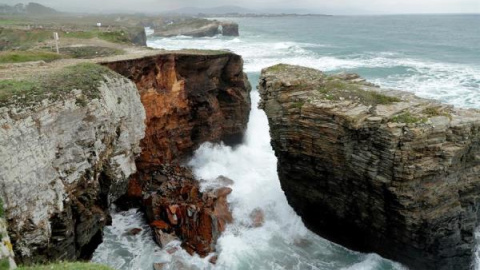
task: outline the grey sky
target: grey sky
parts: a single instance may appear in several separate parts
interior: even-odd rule
[[[303,10],[319,13],[342,14],[388,14],[411,13],[480,13],[480,0],[259,0],[207,0],[103,0],[19,0],[0,0],[0,2],[8,4],[13,4],[21,2],[25,3],[30,1],[40,3],[57,9],[63,11],[75,11],[79,12],[88,11],[106,12],[113,11],[150,12],[158,12],[185,7],[198,7],[205,8],[226,5],[238,5],[246,8],[258,10],[268,10],[268,8],[273,7],[287,11],[292,10],[296,11]]]

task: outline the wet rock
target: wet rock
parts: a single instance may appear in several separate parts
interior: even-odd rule
[[[199,182],[195,180],[192,173],[189,169],[172,165],[164,165],[159,167],[155,174],[161,174],[167,178],[167,181],[157,182],[154,177],[149,179],[153,179],[145,185],[151,188],[144,191],[148,195],[144,200],[146,210],[147,218],[152,221],[151,226],[155,233],[156,241],[163,247],[173,240],[178,239],[182,242],[182,246],[191,254],[196,253],[201,256],[205,256],[214,251],[216,242],[222,231],[224,231],[226,224],[232,222],[232,216],[228,206],[227,197],[232,190],[226,187],[203,192],[199,192]]]
[[[163,230],[157,228],[153,228],[154,232],[155,239],[158,245],[163,248],[167,246],[170,242],[177,240],[178,240],[178,237],[173,233],[168,233]]]
[[[153,265],[153,269],[156,270],[164,270],[166,266],[166,263],[154,263]]]
[[[216,263],[218,259],[218,255],[213,255],[209,260],[210,263],[212,264],[216,264]]]
[[[133,235],[133,236],[137,235],[142,232],[142,229],[140,228],[134,228],[127,231],[128,236],[129,235]]]
[[[231,179],[224,176],[220,176],[218,177],[217,177],[215,181],[221,186],[230,186],[234,184],[234,181]]]
[[[259,227],[263,226],[265,219],[263,210],[262,210],[258,208],[254,210],[253,210],[250,216],[252,222],[252,226],[256,228]]]
[[[348,247],[366,252],[376,252],[383,256],[400,262],[414,269],[470,269],[476,245],[474,231],[480,225],[478,214],[480,187],[480,111],[457,109],[429,100],[421,99],[410,93],[377,88],[361,80],[359,76],[346,74],[330,76],[316,70],[296,66],[278,65],[262,71],[259,90],[262,98],[260,107],[264,109],[268,117],[273,148],[278,158],[278,171],[281,184],[289,202],[308,227],[323,236]]]

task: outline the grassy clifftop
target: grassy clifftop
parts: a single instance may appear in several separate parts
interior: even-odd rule
[[[38,102],[46,98],[53,100],[61,99],[66,94],[75,89],[82,90],[83,97],[78,99],[78,105],[86,105],[87,99],[93,99],[98,97],[98,85],[105,79],[103,75],[108,74],[112,76],[120,76],[105,67],[91,63],[82,63],[73,66],[69,66],[40,78],[29,78],[18,80],[11,79],[9,80],[0,80],[0,107],[14,104],[18,104],[24,106]]]

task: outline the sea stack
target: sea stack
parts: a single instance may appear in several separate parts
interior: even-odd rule
[[[381,89],[354,74],[327,75],[317,70],[296,66],[278,65],[263,70],[259,87],[262,100],[260,105],[265,111],[268,117],[273,148],[278,158],[278,171],[281,183],[289,202],[310,229],[333,241],[357,250],[378,253],[383,256],[400,262],[415,270],[432,269],[452,270],[457,269],[471,269],[476,244],[474,232],[479,224],[480,166],[480,114],[478,110],[459,109],[417,97],[409,92]]]

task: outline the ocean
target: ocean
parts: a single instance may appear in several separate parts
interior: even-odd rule
[[[204,143],[188,163],[200,179],[213,180],[221,174],[235,181],[229,200],[235,220],[217,242],[219,257],[216,265],[208,264],[208,259],[189,255],[181,249],[171,254],[161,249],[153,242],[150,230],[143,220],[142,215],[134,209],[113,214],[113,225],[106,228],[104,241],[95,252],[93,261],[106,264],[121,270],[151,270],[154,262],[168,262],[166,269],[291,270],[375,270],[406,269],[399,264],[385,259],[375,254],[365,254],[352,251],[321,238],[308,230],[289,205],[281,188],[276,171],[276,158],[270,145],[268,121],[263,111],[256,108],[260,97],[256,89],[261,69],[279,63],[301,65],[319,69],[329,73],[347,72],[356,73],[383,87],[410,91],[422,97],[434,99],[460,107],[480,108],[480,15],[400,15],[394,16],[279,17],[275,18],[227,18],[240,24],[240,37],[191,38],[187,37],[161,38],[149,37],[147,46],[172,50],[185,48],[206,49],[227,49],[243,56],[245,69],[253,86],[250,120],[243,144],[234,148],[220,144]],[[265,214],[265,224],[259,228],[251,228],[247,226],[250,214],[254,209],[261,209]],[[125,236],[125,231],[137,227],[145,228],[138,236]],[[178,247],[180,243],[174,242],[171,246]]]

